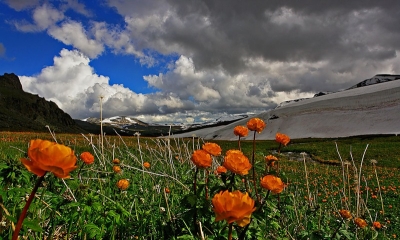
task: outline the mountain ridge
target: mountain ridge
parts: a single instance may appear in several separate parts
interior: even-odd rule
[[[17,75],[13,73],[6,73],[0,77],[0,131],[28,131],[43,132],[48,131],[48,126],[52,131],[61,132],[67,132],[74,133],[85,132],[84,130],[78,127],[70,116],[59,108],[56,103],[49,101],[37,95],[25,92]]]

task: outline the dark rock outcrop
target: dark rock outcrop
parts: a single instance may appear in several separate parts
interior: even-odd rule
[[[66,113],[57,106],[54,102],[48,101],[41,97],[30,93],[24,92],[19,78],[14,73],[8,74],[6,73],[2,76],[0,76],[0,131],[32,131],[43,132],[48,131],[47,126],[56,132],[75,133],[79,133],[86,132],[77,126],[74,120]]]

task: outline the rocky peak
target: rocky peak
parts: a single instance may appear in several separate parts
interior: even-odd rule
[[[18,77],[18,76],[13,73],[10,74],[6,73],[2,76],[1,77],[0,86],[3,87],[10,88],[18,90],[23,91],[22,85]]]

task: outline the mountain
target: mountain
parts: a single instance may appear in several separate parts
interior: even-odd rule
[[[59,108],[54,102],[48,101],[36,95],[30,93],[24,92],[18,76],[12,73],[10,74],[5,73],[4,75],[0,76],[0,131],[27,131],[44,132],[49,131],[46,126],[50,127],[52,131],[58,132],[75,133],[81,133],[85,131],[78,127],[73,119],[66,113]]]
[[[166,136],[170,134],[177,134],[218,126],[223,126],[247,117],[247,115],[236,115],[234,116],[223,116],[211,121],[201,123],[187,124],[169,124],[147,123],[140,120],[132,116],[116,116],[108,118],[104,118],[102,121],[103,125],[103,131],[108,135],[114,135],[116,132],[120,135],[132,135],[139,133],[143,136],[155,137],[162,136]],[[101,122],[100,118],[87,118],[80,120],[75,120],[80,127],[92,133],[100,134],[100,129],[99,127]]]
[[[378,74],[373,77],[369,79],[367,79],[349,88],[350,89],[362,87],[380,83],[391,81],[398,80],[400,79],[400,75],[382,74]]]
[[[400,134],[400,81],[396,81],[399,75],[378,75],[368,80],[364,81],[354,87],[343,91],[326,94],[311,98],[294,101],[289,104],[284,104],[279,107],[254,116],[263,119],[267,125],[263,132],[257,135],[257,139],[261,140],[264,139],[268,140],[274,139],[277,132],[288,134],[292,139],[301,138],[331,138],[366,135],[395,135]],[[194,134],[205,139],[237,140],[233,133],[233,128],[238,125],[245,125],[250,118],[247,118],[225,126],[212,128],[183,134],[175,135],[175,137],[190,137]],[[391,79],[388,81],[382,81],[385,79]],[[250,133],[247,139],[251,139]]]

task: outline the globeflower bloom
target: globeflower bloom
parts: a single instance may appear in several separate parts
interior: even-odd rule
[[[380,222],[376,221],[374,223],[373,221],[373,226],[375,229],[379,229],[383,227],[382,226]]]
[[[218,166],[216,170],[217,174],[220,174],[228,172],[227,171],[227,169],[223,166]]]
[[[80,158],[85,164],[89,165],[94,163],[94,156],[89,152],[84,152],[80,155]]]
[[[277,194],[282,192],[284,188],[284,184],[280,178],[273,175],[265,175],[261,180],[261,186],[266,189],[271,191],[272,192]]]
[[[129,181],[126,179],[121,179],[116,183],[118,184],[116,184],[118,188],[122,190],[126,190],[129,186]]]
[[[120,164],[120,160],[117,158],[116,158],[111,162],[116,165]]]
[[[149,166],[151,166],[149,162],[144,162],[143,165],[143,167],[147,168],[147,169],[151,167]]]
[[[289,136],[286,135],[281,133],[276,133],[276,141],[281,144],[285,146],[290,142],[290,140]]]
[[[229,150],[226,154],[223,165],[224,167],[234,173],[241,175],[247,175],[249,170],[253,167],[252,166],[248,159],[241,151],[237,150]]]
[[[255,202],[247,193],[243,193],[238,190],[231,192],[227,190],[218,193],[212,198],[213,210],[216,215],[215,221],[225,220],[229,223],[235,222],[241,227],[247,226],[250,222],[251,215],[256,209],[254,206]]]
[[[209,153],[210,154],[214,156],[218,156],[221,155],[222,150],[220,146],[219,145],[215,143],[208,142],[204,144],[203,143],[202,149]]]
[[[191,158],[192,162],[199,168],[206,168],[211,166],[212,160],[211,156],[207,151],[200,149],[195,151],[194,151]]]
[[[241,137],[246,137],[248,135],[248,131],[249,129],[247,127],[243,126],[236,126],[234,129],[234,135]]]
[[[367,226],[368,225],[366,221],[364,219],[360,218],[355,218],[354,223],[355,221],[355,223],[358,227],[363,228]]]
[[[278,158],[272,155],[269,155],[265,157],[265,159],[268,165],[270,166],[274,166],[274,162],[279,160],[278,159]]]
[[[76,164],[77,160],[73,150],[66,146],[45,140],[37,139],[30,141],[30,145],[28,151],[28,158],[22,158],[21,161],[28,170],[33,173],[40,177],[42,177],[47,172],[52,172],[56,177],[65,179],[70,177],[70,172],[77,168]]]
[[[252,131],[258,131],[256,132],[261,133],[262,131],[266,126],[265,122],[262,119],[258,118],[251,118],[247,123],[247,128]]]
[[[347,210],[341,209],[343,210],[339,210],[339,213],[343,219],[351,219],[352,217],[352,216],[349,210]]]
[[[116,173],[120,173],[121,171],[121,170],[120,166],[114,165],[113,167],[113,171]]]

